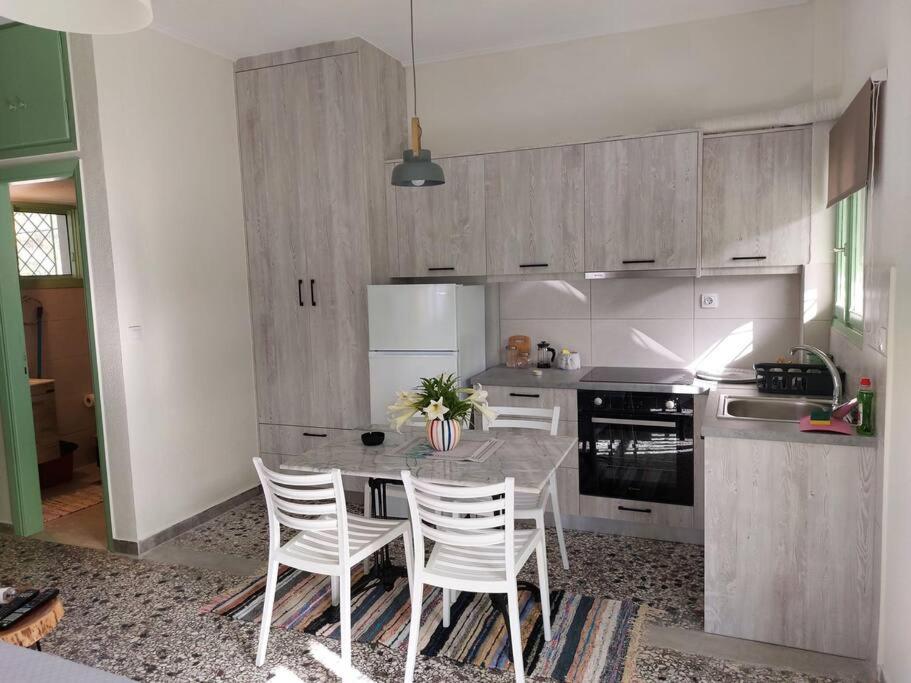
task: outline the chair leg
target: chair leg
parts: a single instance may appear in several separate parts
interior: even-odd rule
[[[341,639],[341,647],[342,663],[350,667],[352,658],[351,647],[351,572],[350,567],[343,568],[340,578],[340,607]]]
[[[271,621],[275,596],[279,563],[270,558],[268,563],[266,584],[265,589],[259,640],[256,658],[256,666],[262,666],[265,659]]]
[[[553,472],[549,479],[548,485],[550,490],[550,497],[555,526],[563,567],[565,570],[569,570],[569,565],[565,542],[557,492],[557,487],[555,475]]]
[[[548,568],[546,556],[546,547],[543,536],[542,536],[535,550],[537,564],[539,589],[541,604],[541,612],[542,616],[544,640],[548,643],[551,639],[551,615],[549,593],[549,589]]]
[[[405,683],[412,683],[414,679],[414,675],[415,671],[419,636],[420,636],[420,626],[423,596],[423,584],[416,580],[412,589],[411,612],[411,619],[410,623],[406,662]]]
[[[518,606],[517,586],[511,585],[510,589],[507,595],[511,642],[516,683],[524,683],[525,678],[522,652],[521,631],[521,624]]]
[[[369,479],[365,479],[363,487],[363,501],[364,515],[367,519],[372,517],[372,491],[369,483]],[[368,574],[370,570],[370,558],[369,556],[362,561],[364,575]]]
[[[403,535],[404,550],[406,566],[406,572],[410,593],[413,589],[413,556],[414,550],[413,546],[412,535],[410,531],[406,529]]]
[[[447,629],[450,625],[451,605],[451,593],[449,588],[442,588],[442,626]]]
[[[339,576],[330,576],[331,592],[331,603],[334,607],[339,605]]]

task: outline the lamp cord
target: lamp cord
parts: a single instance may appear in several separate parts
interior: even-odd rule
[[[412,65],[413,85],[414,107],[414,116],[417,117],[417,96],[416,75],[415,54],[414,31],[414,0],[410,0],[410,11],[411,47]]]

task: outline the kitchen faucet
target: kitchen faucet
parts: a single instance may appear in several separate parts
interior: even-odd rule
[[[798,345],[790,348],[790,354],[793,355],[797,352],[802,351],[817,356],[824,364],[831,375],[833,384],[832,409],[833,413],[840,406],[842,391],[842,384],[839,371],[826,352],[816,347],[809,345]]]

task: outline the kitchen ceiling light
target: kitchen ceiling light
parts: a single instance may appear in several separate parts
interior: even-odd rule
[[[0,16],[22,23],[63,32],[91,34],[112,34],[132,32],[147,27],[152,21],[151,0],[0,0]]]
[[[415,115],[411,120],[411,148],[403,151],[403,162],[396,165],[393,170],[391,182],[393,186],[412,187],[427,187],[444,184],[445,180],[443,170],[439,165],[432,162],[430,150],[421,148],[421,137],[422,131],[417,113],[417,96],[414,39],[414,21],[413,0],[410,0],[411,38],[411,46],[414,104],[414,111]]]

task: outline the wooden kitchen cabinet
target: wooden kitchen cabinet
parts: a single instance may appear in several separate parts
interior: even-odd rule
[[[487,273],[491,275],[581,272],[584,267],[583,150],[581,144],[484,155],[487,241]]]
[[[22,24],[0,25],[0,158],[59,152],[74,149],[76,143],[75,128],[70,95],[69,69],[65,34]]]
[[[696,269],[697,254],[699,155],[699,133],[694,131],[635,138],[621,139],[585,145],[585,270],[592,271]]]
[[[235,67],[239,134],[241,151],[256,385],[259,422],[266,425],[331,429],[354,428],[369,422],[369,394],[364,383],[368,377],[367,284],[384,281],[391,269],[383,159],[402,147],[404,135],[403,71],[399,63],[357,38],[239,61]]]
[[[709,268],[796,266],[807,263],[809,259],[811,179],[811,131],[808,126],[774,131],[705,136],[703,147],[702,267]]]
[[[705,628],[707,632],[857,658],[871,657],[875,626],[874,569],[876,501],[876,448],[706,437],[705,530]]]
[[[484,187],[484,156],[466,156],[436,159],[436,163],[443,169],[446,181],[443,185],[426,188],[394,187],[392,191],[397,219],[398,258],[398,275],[402,277],[440,277],[485,275],[487,271]]]

